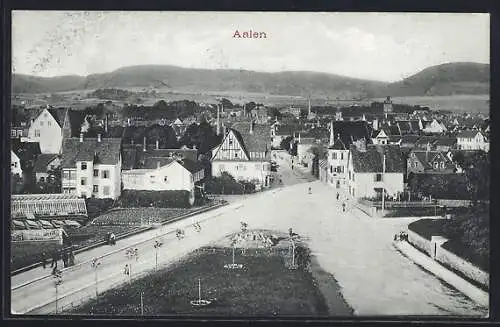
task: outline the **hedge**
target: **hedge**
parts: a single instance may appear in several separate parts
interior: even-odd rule
[[[413,174],[409,181],[410,188],[413,193],[420,192],[427,196],[430,195],[434,198],[441,199],[458,199],[463,200],[470,199],[470,194],[467,188],[467,180],[465,174]]]
[[[475,251],[469,247],[463,245],[463,243],[459,240],[449,240],[442,245],[442,248],[468,261],[478,267],[484,271],[489,272],[489,255],[484,255],[479,254]]]
[[[167,207],[176,208],[187,208],[191,207],[189,202],[190,192],[185,190],[165,191],[150,191],[128,190],[124,190],[121,195],[117,203],[121,207],[125,208],[130,207],[150,207],[169,208]]]
[[[408,225],[408,229],[418,234],[428,240],[431,240],[432,236],[443,235],[443,227],[446,220],[437,219],[439,220],[433,219],[420,219],[420,220],[413,222]]]
[[[86,202],[87,212],[88,216],[91,218],[95,217],[107,211],[113,207],[114,201],[113,199],[108,199],[88,198],[84,201]]]
[[[433,207],[399,207],[387,208],[387,212],[384,217],[407,217],[436,216],[444,216],[445,212],[444,208],[439,206],[438,205],[436,209],[433,205]]]
[[[207,193],[214,194],[246,194],[255,192],[255,183],[248,181],[240,181],[238,182],[229,174],[225,172],[219,177],[213,177],[206,182],[205,188]]]

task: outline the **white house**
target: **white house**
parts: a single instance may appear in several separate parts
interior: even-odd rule
[[[373,139],[372,137],[372,140],[373,144],[384,145],[388,144],[389,142],[389,138],[388,136],[382,128]]]
[[[33,171],[35,174],[36,182],[45,182],[49,175],[49,171],[54,170],[60,167],[61,163],[59,155],[55,154],[40,154],[37,158],[35,162]]]
[[[268,187],[270,184],[271,171],[270,167],[271,153],[271,147],[269,127],[265,125],[258,125],[252,121],[245,123],[236,123],[232,127],[227,129],[220,144],[212,150],[212,176],[220,176],[223,172],[227,172],[237,180],[255,181],[260,187]]]
[[[121,166],[122,162],[120,150],[121,148],[121,138],[102,138],[99,134],[97,138],[83,138],[83,134],[78,138],[69,138],[64,140],[62,152],[62,192],[69,194],[77,194],[77,196],[115,199],[119,197],[121,193]]]
[[[334,139],[334,134],[333,123],[330,123],[330,145],[327,152],[327,165],[326,180],[329,185],[333,186],[338,189],[341,188],[345,188],[346,181],[347,167],[349,153],[349,149],[344,143],[340,137],[340,134],[338,134],[336,139]]]
[[[313,155],[310,151],[317,143],[316,144],[316,139],[313,137],[301,137],[301,136],[300,132],[298,135],[297,144],[297,153],[298,163],[308,167],[311,163],[312,161]]]
[[[426,122],[424,127],[423,130],[424,132],[429,133],[440,134],[446,132],[447,130],[443,123],[440,122],[435,119],[431,120],[433,121],[427,122]]]
[[[477,130],[471,131],[463,131],[457,135],[457,146],[459,150],[482,150],[488,152],[489,150],[489,143],[485,137],[481,132]]]
[[[13,175],[17,175],[20,177],[22,177],[22,171],[20,159],[14,152],[14,151],[11,150],[11,174]]]
[[[62,129],[65,115],[67,110],[65,111],[61,109],[44,109],[32,122],[29,128],[26,141],[31,142],[39,142],[41,152],[46,153],[55,154],[60,153],[63,138]]]
[[[185,190],[190,192],[190,205],[194,204],[195,196],[195,184],[204,179],[204,167],[198,163],[187,159],[179,159],[153,158],[148,158],[143,166],[147,168],[126,170],[122,171],[122,181],[124,189],[135,190],[161,191],[170,190]]]
[[[370,197],[374,197],[381,194],[383,189],[388,196],[396,196],[398,192],[403,192],[403,187],[404,165],[399,146],[391,145],[369,145],[365,148],[361,147],[358,148],[354,145],[350,147],[348,166],[348,190],[350,195],[355,198]]]

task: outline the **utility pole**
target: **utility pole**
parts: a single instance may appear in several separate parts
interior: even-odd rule
[[[141,315],[144,315],[143,298],[143,293],[145,292],[141,291],[140,295],[141,307]]]
[[[382,216],[384,215],[385,205],[385,185],[384,176],[386,168],[385,165],[386,165],[386,161],[385,152],[383,155],[383,159],[382,176]]]
[[[156,265],[155,266],[155,270],[157,270],[158,266],[158,252],[159,248],[164,244],[162,243],[157,240],[154,245],[153,244],[156,253],[155,254],[155,261]]]
[[[54,275],[55,281],[54,280],[55,292],[55,312],[57,315],[58,311],[58,288],[62,283],[62,272],[59,270],[57,270]]]
[[[96,300],[98,297],[98,267],[100,266],[101,262],[96,259],[98,258],[94,258],[92,261],[92,268],[94,269],[95,275],[95,288]]]

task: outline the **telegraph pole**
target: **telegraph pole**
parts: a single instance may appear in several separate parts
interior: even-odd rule
[[[102,262],[98,261],[96,258],[92,260],[92,268],[94,269],[95,275],[95,288],[96,300],[98,297],[98,268]]]
[[[383,156],[383,160],[382,175],[382,216],[384,215],[385,205],[385,183],[384,176],[386,168],[386,157],[384,152]]]

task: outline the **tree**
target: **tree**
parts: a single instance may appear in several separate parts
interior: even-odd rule
[[[20,194],[22,191],[24,186],[24,182],[22,177],[17,174],[11,174],[11,194]]]
[[[50,170],[48,171],[48,175],[45,181],[43,182],[38,182],[37,187],[37,191],[41,193],[48,193],[52,194],[55,193],[61,193],[61,169],[53,169],[55,170]]]
[[[225,109],[232,109],[234,106],[232,102],[225,98],[222,98],[220,101],[221,105],[222,104]]]
[[[271,119],[276,119],[276,116],[279,119],[281,119],[282,115],[280,111],[277,108],[273,107],[269,107],[271,108],[267,108],[267,115],[271,117],[273,118]]]
[[[280,143],[280,148],[289,151],[290,149],[290,143],[292,142],[293,138],[292,136],[288,136],[284,138],[283,138]]]

